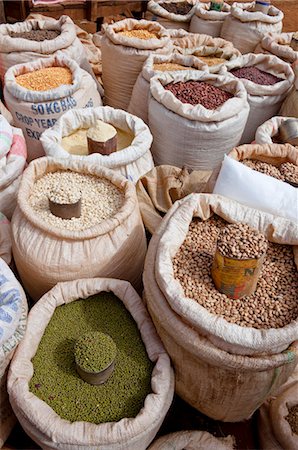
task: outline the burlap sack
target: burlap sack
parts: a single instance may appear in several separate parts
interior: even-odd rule
[[[160,74],[155,76],[150,80],[149,118],[149,124],[153,137],[152,153],[156,165],[167,164],[179,167],[185,166],[190,169],[207,171],[212,170],[220,164],[225,153],[239,143],[247,120],[249,109],[246,92],[242,83],[238,80],[233,79],[229,76],[221,76],[199,71],[184,71]],[[232,93],[234,97],[228,100],[221,106],[214,110],[207,109],[199,104],[194,106],[181,102],[169,91],[165,90],[164,86],[171,82],[185,81],[196,80],[204,81]]]
[[[190,68],[209,72],[208,66],[201,60],[193,56],[186,56],[175,53],[168,55],[163,55],[153,54],[148,57],[143,66],[142,70],[139,75],[133,89],[128,109],[129,112],[141,118],[144,122],[148,124],[148,104],[150,88],[150,81],[153,76],[161,72],[154,70],[154,64],[159,63],[175,63],[190,67]]]
[[[283,116],[294,117],[298,118],[298,62],[294,63],[293,68],[295,75],[295,82],[293,87],[283,103],[281,108],[279,114]]]
[[[187,0],[189,4],[193,5],[193,7],[188,14],[183,15],[179,14],[171,13],[165,9],[162,5],[164,3],[173,3],[172,1],[162,0],[150,0],[147,5],[147,17],[151,19],[148,20],[156,21],[166,28],[173,29],[184,29],[188,31],[191,19],[195,11],[197,0]],[[179,0],[174,2],[177,3],[180,1],[183,2],[186,0]],[[148,12],[150,15],[149,17]]]
[[[285,382],[294,370],[298,360],[298,341],[283,352],[273,355],[251,356],[234,354],[220,349],[210,341],[211,335],[208,329],[205,337],[194,323],[194,319],[201,320],[197,315],[193,317],[191,322],[174,309],[165,295],[165,290],[159,281],[160,273],[156,262],[162,248],[161,242],[171,223],[177,222],[175,235],[171,235],[170,246],[177,245],[176,234],[189,223],[192,214],[207,219],[213,211],[228,221],[242,221],[260,229],[271,239],[282,243],[292,239],[293,233],[291,227],[273,216],[248,208],[222,197],[203,194],[192,194],[174,204],[165,217],[150,242],[143,275],[145,299],[151,316],[159,334],[171,358],[175,370],[176,392],[188,403],[213,419],[230,422],[239,421],[249,418],[257,408]],[[246,333],[260,330],[240,329]],[[238,333],[231,339],[236,340],[241,337]],[[225,332],[223,328],[221,337],[225,338]]]
[[[163,165],[155,167],[138,181],[136,186],[139,205],[143,221],[146,228],[153,235],[156,230],[159,226],[165,213],[169,210],[176,200],[183,198],[193,192],[204,192],[205,188],[211,172],[195,171],[190,172],[185,168],[182,169],[172,166]]]
[[[62,138],[69,135],[78,129],[83,128],[87,129],[94,124],[96,120],[102,120],[126,132],[131,133],[134,137],[130,146],[109,155],[93,154],[84,157],[90,162],[98,164],[112,169],[135,183],[142,176],[154,167],[152,156],[150,150],[152,139],[151,133],[146,125],[139,119],[121,110],[117,110],[109,107],[97,107],[99,108],[76,109],[63,114],[53,127],[45,131],[42,135],[40,140],[47,156],[62,158],[79,158],[79,156],[72,155],[65,150],[62,146]]]
[[[240,79],[247,91],[250,108],[248,119],[241,140],[241,144],[246,144],[251,143],[254,139],[257,128],[264,122],[277,114],[283,102],[294,83],[294,74],[289,64],[274,56],[261,54],[247,54],[227,63],[221,69],[220,74],[225,74],[229,73],[233,78],[237,78],[229,72],[233,69],[247,67],[255,67],[268,73],[275,75],[283,80],[272,85],[261,85],[243,78]]]
[[[215,37],[219,37],[221,33],[222,26],[225,19],[229,16],[231,7],[225,2],[221,11],[209,10],[211,3],[198,3],[196,7],[190,23],[190,32],[195,33],[206,34]]]
[[[267,32],[281,33],[282,29],[282,22],[284,15],[282,11],[273,6],[270,6],[268,14],[264,14],[261,12],[253,12],[254,10],[255,2],[247,3],[235,3],[231,7],[230,15],[226,18],[222,27],[220,36],[224,39],[231,41],[238,50],[243,54],[253,52]]]
[[[254,52],[259,53],[272,54],[289,63],[295,62],[298,58],[298,51],[294,51],[290,46],[291,41],[294,33],[267,33],[260,43],[259,43]]]
[[[8,383],[8,388],[11,404],[23,428],[43,449],[84,450],[145,450],[152,440],[160,427],[172,401],[174,386],[174,377],[169,358],[163,347],[146,310],[140,298],[128,282],[112,279],[98,279],[80,280],[58,284],[39,301],[30,312],[25,338],[15,355],[10,368]],[[37,350],[41,339],[54,312],[56,307],[106,291],[113,292],[123,303],[137,324],[139,329],[149,357],[155,364],[151,381],[152,393],[147,396],[143,407],[138,415],[134,418],[124,418],[118,422],[103,423],[98,425],[85,422],[70,422],[60,418],[48,405],[30,392],[28,385],[33,373],[33,367],[31,361]]]
[[[101,106],[102,102],[101,98],[96,88],[96,84],[92,77],[85,71],[78,66],[76,62],[69,59],[62,54],[46,59],[40,59],[30,63],[17,65],[12,67],[6,72],[5,79],[4,95],[6,103],[14,118],[14,123],[23,130],[28,149],[28,161],[45,155],[39,140],[41,135],[44,130],[53,126],[57,120],[64,112],[74,108],[83,108]],[[16,80],[16,76],[20,74],[52,66],[58,66],[67,67],[71,70],[73,79],[71,85],[62,85],[54,89],[43,91],[35,91],[27,89],[19,85]]]
[[[8,266],[11,263],[12,255],[11,229],[10,223],[9,221],[5,216],[5,215],[0,212],[0,258],[2,258]]]
[[[127,110],[134,85],[145,61],[151,53],[167,54],[171,53],[172,47],[171,41],[165,28],[155,22],[151,22],[143,20],[126,19],[104,27],[105,33],[101,41],[102,60],[103,70],[102,76],[105,90],[105,103],[111,107]],[[159,38],[146,40],[119,35],[118,32],[135,29],[145,29],[156,33]]]
[[[278,137],[277,136],[279,132],[279,128],[280,126],[284,121],[289,119],[289,117],[275,116],[265,122],[257,128],[255,136],[255,143],[258,144],[273,144],[274,142],[274,137]]]
[[[109,169],[100,166],[96,163],[90,163],[85,159],[66,159],[40,158],[30,164],[23,175],[18,196],[18,204],[12,220],[12,238],[13,254],[17,268],[24,286],[34,300],[38,299],[58,282],[95,276],[101,276],[126,279],[138,288],[140,284],[146,250],[146,242],[144,230],[138,206],[136,193],[134,185],[123,177]],[[123,206],[113,217],[82,231],[73,231],[57,228],[44,222],[35,212],[29,202],[29,196],[35,180],[50,171],[63,170],[69,169],[81,173],[85,173],[105,178],[109,180],[123,191],[125,198]]]
[[[160,438],[151,445],[148,450],[198,450],[202,449],[207,450],[233,450],[234,446],[234,441],[231,435],[225,438],[217,438],[209,433],[205,431],[182,431],[163,436]]]

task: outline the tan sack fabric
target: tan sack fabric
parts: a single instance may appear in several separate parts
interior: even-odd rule
[[[274,355],[250,356],[233,354],[231,345],[229,351],[224,351],[211,342],[215,338],[215,334],[211,334],[209,329],[204,333],[200,330],[208,324],[197,325],[202,318],[196,313],[189,319],[185,314],[191,310],[179,311],[173,304],[174,297],[167,297],[165,288],[160,279],[163,274],[160,270],[158,263],[162,251],[174,246],[179,247],[181,234],[185,234],[193,215],[205,220],[214,212],[228,221],[247,223],[259,229],[275,242],[286,243],[293,239],[293,230],[286,222],[262,212],[248,208],[222,197],[203,194],[191,194],[173,205],[163,220],[150,242],[143,276],[145,297],[150,315],[174,365],[177,394],[194,407],[215,420],[236,422],[249,418],[257,408],[285,382],[294,370],[298,360],[298,341],[283,352]],[[228,336],[234,343],[249,349],[248,335],[259,335],[257,341],[262,349],[262,338],[260,330],[248,328],[244,329],[229,323],[228,327],[235,327],[236,333]],[[176,223],[175,232],[165,246],[161,241],[169,230]],[[227,345],[225,327],[220,332],[222,339],[215,339],[217,343]],[[274,330],[264,330],[266,338],[270,334]],[[216,319],[214,315],[211,322],[215,325]],[[191,302],[188,307],[193,307]]]
[[[23,130],[28,149],[28,161],[44,155],[42,146],[39,140],[41,135],[44,130],[53,126],[57,120],[64,112],[74,108],[83,108],[101,106],[102,102],[101,98],[97,90],[95,81],[87,72],[79,67],[77,63],[60,53],[59,55],[46,59],[40,59],[30,63],[17,65],[12,67],[6,72],[5,79],[4,95],[6,103],[12,114],[14,119],[14,123]],[[27,89],[19,85],[16,80],[16,76],[23,73],[30,72],[40,69],[53,66],[58,66],[67,67],[71,70],[73,79],[71,85],[62,85],[54,89],[43,91],[35,91]]]
[[[255,143],[258,144],[271,144],[275,142],[273,138],[277,138],[279,132],[279,128],[282,123],[286,120],[291,119],[291,118],[292,117],[275,116],[265,122],[257,128],[255,136]]]
[[[234,446],[234,441],[231,435],[225,438],[218,438],[205,431],[182,431],[163,436],[160,438],[151,445],[148,450],[198,450],[202,449],[207,450],[233,450]]]
[[[241,144],[246,144],[251,143],[254,139],[257,128],[265,121],[278,114],[281,106],[288,93],[289,93],[294,82],[294,74],[289,64],[274,56],[261,54],[248,54],[240,57],[225,64],[220,71],[221,74],[225,74],[228,72],[231,77],[239,79],[229,72],[233,69],[252,66],[283,79],[272,85],[261,85],[243,78],[240,79],[247,91],[250,110],[245,129],[241,139]]]
[[[246,92],[242,83],[229,76],[221,76],[199,71],[181,71],[157,75],[150,79],[150,95],[148,111],[149,117],[149,125],[153,138],[152,153],[156,165],[167,164],[179,167],[186,167],[195,170],[212,170],[220,164],[225,153],[239,143],[247,120],[249,109]],[[234,97],[228,100],[215,110],[207,109],[199,104],[194,106],[181,102],[169,91],[164,89],[164,86],[171,82],[187,81],[196,80],[204,81],[232,93]]]
[[[13,360],[10,370],[8,384],[8,389],[12,406],[23,428],[43,449],[84,450],[145,450],[153,439],[162,423],[172,401],[174,388],[174,377],[169,358],[164,349],[141,299],[128,282],[114,279],[95,278],[58,284],[39,301],[30,311],[26,335]],[[61,418],[44,402],[30,392],[28,385],[33,373],[33,367],[31,361],[37,350],[41,339],[54,312],[58,306],[91,296],[101,292],[112,292],[121,300],[136,322],[149,357],[155,363],[151,381],[152,393],[146,397],[144,406],[135,418],[125,418],[117,422],[103,423],[98,425],[85,422],[70,422]]]
[[[114,109],[110,107],[97,107],[99,108],[76,109],[69,111],[61,116],[53,127],[45,131],[40,138],[41,142],[46,155],[61,158],[79,158],[79,156],[72,155],[62,147],[62,138],[71,134],[81,128],[87,129],[94,124],[97,120],[101,120],[112,125],[126,133],[133,136],[131,144],[127,147],[109,155],[93,154],[84,157],[90,162],[98,164],[112,169],[135,183],[142,176],[154,167],[153,160],[150,150],[152,140],[152,136],[147,126],[139,119],[124,111]]]
[[[290,45],[294,32],[290,33],[269,33],[265,35],[265,36],[255,50],[255,53],[267,53],[272,54],[289,63],[295,62],[298,58],[298,52],[291,48]]]
[[[0,258],[2,258],[8,266],[11,262],[12,256],[11,229],[11,226],[9,220],[7,219],[5,215],[0,212]]]
[[[5,106],[1,100],[0,101],[0,114],[4,116],[5,118],[9,123],[11,126],[13,123],[13,119],[11,114]]]
[[[139,180],[136,187],[139,205],[143,221],[146,228],[153,235],[160,224],[165,213],[170,209],[174,202],[188,195],[193,192],[204,192],[208,180],[211,172],[195,171],[190,172],[185,168],[181,169],[173,166],[161,165],[154,168]]]
[[[290,92],[283,103],[281,108],[279,114],[283,116],[294,117],[298,118],[298,62],[296,62],[293,66],[294,71],[295,75],[295,82]]]
[[[144,230],[138,206],[136,193],[134,185],[122,176],[109,169],[100,166],[96,163],[90,163],[85,159],[66,159],[40,158],[30,164],[23,175],[18,196],[18,205],[12,220],[12,229],[13,253],[16,265],[24,286],[34,300],[38,299],[58,282],[95,276],[102,276],[126,279],[138,288],[140,284],[146,250],[146,242]],[[123,191],[125,198],[123,206],[113,217],[82,231],[72,231],[55,227],[46,223],[34,211],[29,202],[29,198],[32,186],[37,179],[50,171],[65,170],[69,169],[81,173],[89,174],[108,179]]]
[[[284,15],[282,11],[273,6],[270,6],[268,14],[264,14],[261,12],[253,12],[254,10],[255,2],[247,3],[235,3],[231,7],[231,13],[225,20],[221,30],[221,36],[222,38],[232,42],[237,49],[243,54],[253,52],[258,44],[260,43],[266,33],[270,32],[279,33],[282,31],[282,22]]]
[[[144,20],[126,19],[104,27],[105,33],[101,41],[102,60],[103,70],[102,76],[105,90],[105,103],[111,107],[127,110],[134,85],[145,61],[151,53],[170,54],[172,49],[172,45],[167,30],[156,22],[151,22]],[[118,34],[119,32],[132,30],[135,29],[146,29],[147,31],[157,33],[157,37],[149,40],[124,36]]]
[[[232,43],[224,39],[220,38],[213,37],[209,35],[205,34],[189,33],[183,30],[173,30],[169,32],[170,38],[175,50],[182,54],[189,53],[189,49],[194,49],[200,47],[209,47],[225,49],[231,49],[235,48]],[[240,54],[239,50],[238,52],[239,56]]]
[[[221,30],[224,20],[229,16],[231,7],[228,3],[224,3],[221,11],[209,10],[211,3],[201,3],[199,2],[196,6],[196,8],[191,20],[190,25],[190,32],[195,33],[206,34],[215,37],[219,37],[221,33]]]
[[[193,7],[188,14],[178,14],[172,13],[163,8],[162,3],[173,3],[172,1],[160,0],[150,0],[147,5],[147,12],[152,16],[149,20],[157,20],[160,24],[166,28],[173,29],[183,29],[188,30],[189,28],[190,22],[195,10],[197,0],[188,0],[188,4],[193,5]],[[174,2],[177,3],[180,1],[184,2],[186,0],[179,0]]]
[[[208,66],[200,59],[193,56],[186,56],[175,53],[168,55],[163,55],[153,54],[148,57],[143,66],[142,70],[139,75],[133,89],[128,109],[129,112],[141,118],[144,122],[148,124],[148,104],[150,88],[150,79],[155,75],[162,72],[154,69],[154,64],[167,63],[171,63],[183,65],[190,68],[209,72]]]

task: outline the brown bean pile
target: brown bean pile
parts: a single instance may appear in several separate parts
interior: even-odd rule
[[[44,91],[56,88],[62,85],[68,85],[72,84],[72,73],[69,68],[65,67],[48,67],[24,74],[20,75],[16,77],[16,82],[27,89],[37,91]]]
[[[171,13],[179,15],[186,15],[190,12],[193,7],[193,5],[192,5],[187,2],[175,2],[171,3],[160,3],[159,5],[166,10]]]
[[[188,103],[192,105],[200,104],[206,108],[211,110],[215,110],[222,105],[228,100],[234,96],[231,93],[227,92],[222,89],[202,81],[194,81],[190,81],[182,82],[172,82],[165,86],[165,89],[173,93],[176,97],[179,100],[183,103]]]
[[[156,71],[163,71],[161,72],[167,71],[182,70],[186,70],[191,69],[191,67],[180,65],[182,64],[178,64],[169,62],[166,62],[162,63],[156,63],[153,65],[153,69]]]
[[[40,42],[46,40],[52,40],[56,38],[60,35],[60,31],[54,30],[42,30],[36,29],[38,30],[33,30],[25,32],[13,32],[9,35],[13,38],[21,38],[29,40],[38,41]]]
[[[297,183],[298,185],[298,166],[294,164],[287,162],[289,163],[285,163],[281,164],[280,169],[280,173],[284,176],[285,180],[289,181],[293,183]]]
[[[298,183],[298,166],[292,163],[283,163],[278,167],[268,163],[256,160],[244,159],[246,160],[241,161],[243,164],[250,168],[266,175],[271,176],[279,180],[284,181],[289,181],[293,183]]]
[[[220,231],[217,243],[217,248],[222,255],[230,258],[241,259],[249,259],[260,258],[266,251],[268,246],[268,242],[264,235],[257,230],[252,228],[246,224],[240,223],[235,223],[227,226]]]
[[[243,78],[253,82],[260,85],[273,85],[281,81],[283,81],[282,79],[276,76],[261,70],[256,67],[252,66],[248,66],[250,67],[245,67],[236,69],[232,69],[230,72],[235,76],[238,78]]]
[[[245,327],[253,327],[258,329],[281,328],[297,318],[298,312],[297,294],[298,290],[298,277],[291,246],[281,245],[269,242],[266,255],[255,293],[240,299],[230,299],[224,294],[218,292],[214,285],[211,274],[211,269],[216,248],[216,244],[219,233],[228,223],[216,215],[206,221],[195,219],[191,222],[188,233],[184,242],[173,259],[174,276],[181,283],[185,296],[196,301],[210,312],[223,318],[229,322]]]
[[[293,433],[297,435],[298,435],[298,405],[294,406],[289,409],[289,413],[286,417],[286,419],[290,425],[291,428]]]
[[[144,29],[132,29],[134,30],[129,30],[118,32],[119,35],[122,35],[126,37],[135,38],[146,40],[151,39],[159,39],[159,38],[157,34],[153,32],[149,32],[148,30]]]

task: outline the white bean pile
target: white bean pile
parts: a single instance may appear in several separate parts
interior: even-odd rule
[[[78,202],[81,197],[81,193],[80,189],[79,189],[74,186],[57,185],[56,188],[49,193],[48,198],[53,202],[61,205],[62,204],[73,204],[77,202]]]
[[[94,176],[68,171],[56,171],[47,174],[36,181],[32,190],[29,201],[36,213],[47,223],[58,228],[80,231],[91,227],[115,215],[122,206],[124,201],[124,194],[108,180]],[[49,205],[48,195],[57,190],[57,186],[75,192],[81,191],[81,218],[63,219],[55,216],[50,212]]]
[[[186,239],[173,259],[174,276],[181,283],[185,296],[196,301],[212,313],[222,317],[229,322],[245,327],[253,327],[258,329],[281,328],[298,317],[298,303],[297,299],[298,287],[298,276],[291,246],[276,244],[269,242],[268,248],[256,290],[254,294],[238,299],[230,299],[224,294],[218,292],[214,285],[211,274],[211,268],[216,247],[216,243],[220,230],[228,224],[216,215],[205,222],[195,218],[190,225]]]
[[[259,258],[267,251],[267,240],[263,234],[245,224],[239,223],[228,225],[220,231],[217,243],[217,248],[222,255],[230,258],[241,259],[252,259]]]

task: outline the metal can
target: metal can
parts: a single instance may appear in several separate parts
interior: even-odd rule
[[[260,12],[265,13],[263,14],[268,14],[269,9],[271,5],[271,1],[263,0],[256,0],[255,3],[255,12],[259,11]]]

